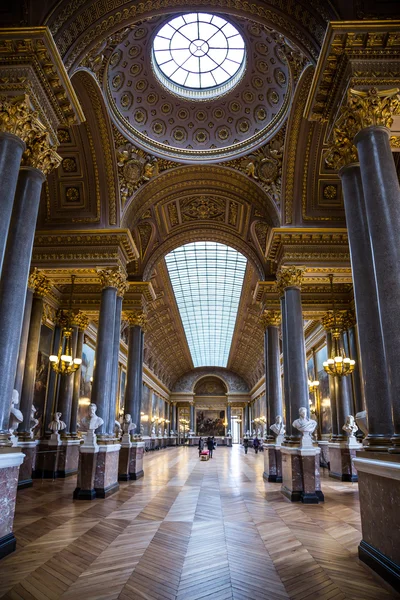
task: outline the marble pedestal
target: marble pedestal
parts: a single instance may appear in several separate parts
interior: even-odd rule
[[[33,472],[35,471],[36,463],[36,459],[37,449],[39,442],[38,440],[33,440],[29,441],[18,441],[17,446],[20,450],[25,456],[25,459],[21,465],[19,471],[18,489],[29,487],[33,485]]]
[[[358,451],[354,460],[354,464],[358,474],[358,480],[362,533],[362,540],[359,547],[359,558],[396,589],[400,593],[400,546],[399,542],[400,520],[400,512],[398,506],[398,499],[400,495],[400,455],[377,452],[370,452]]]
[[[305,504],[316,504],[325,500],[320,485],[320,468],[319,464],[320,456],[320,449],[317,447],[306,448],[281,446],[282,472],[282,486],[281,490],[284,496],[292,502],[300,501]]]
[[[37,448],[35,464],[35,468],[32,475],[34,479],[53,479],[57,478],[60,450],[62,442],[59,436],[57,440],[52,440],[51,445],[49,439],[39,441]]]
[[[124,443],[121,444],[121,449],[119,455],[118,478],[121,481],[136,480],[144,476],[143,463],[143,459],[145,447],[145,442],[131,442],[129,445]]]
[[[121,448],[121,444],[117,443],[115,444],[99,444],[99,449],[95,471],[94,486],[97,498],[106,498],[115,493],[119,490],[118,476],[119,454]]]
[[[328,440],[318,440],[317,444],[321,451],[320,456],[320,466],[324,468],[329,468],[330,457],[329,456],[329,444]]]
[[[63,478],[71,476],[76,474],[78,470],[79,458],[79,450],[81,443],[81,439],[74,439],[62,439],[62,443],[59,452],[59,457],[57,473],[57,477]]]
[[[269,482],[273,482],[282,483],[282,467],[281,446],[276,444],[263,443],[264,457],[264,469],[263,478]]]
[[[97,458],[99,451],[99,447],[97,444],[92,447],[87,447],[83,444],[79,450],[78,474],[77,479],[77,486],[73,494],[73,499],[86,500],[92,500],[96,498],[96,493],[94,484],[97,462]]]
[[[177,444],[177,437],[173,436],[169,438],[169,446],[176,446]]]
[[[363,449],[362,448],[361,444],[353,445],[349,445],[345,442],[331,442],[328,444],[329,452],[329,477],[342,481],[351,482],[357,482],[358,478],[357,471],[353,463],[353,459],[355,458],[357,450]]]
[[[13,524],[20,466],[22,465],[26,455],[17,447],[2,447],[0,450],[0,558],[2,558],[15,550],[16,546],[16,541],[13,532]]]
[[[228,447],[232,447],[232,437],[230,436],[226,436],[224,439],[224,445],[226,445]]]

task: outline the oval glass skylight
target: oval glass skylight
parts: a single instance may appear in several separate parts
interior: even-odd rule
[[[157,75],[162,83],[173,92],[191,98],[208,98],[219,95],[231,89],[240,79],[245,69],[245,44],[243,38],[237,29],[230,23],[221,17],[206,13],[192,13],[183,15],[174,18],[160,28],[154,39],[153,46],[153,64]]]

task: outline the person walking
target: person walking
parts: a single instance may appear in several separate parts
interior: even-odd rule
[[[201,438],[200,436],[198,445],[199,457],[204,447],[204,441],[202,437]]]
[[[214,443],[211,437],[208,437],[207,440],[207,447],[209,451],[209,455],[211,459],[213,457]]]
[[[258,454],[258,452],[260,445],[260,441],[257,436],[256,436],[253,441],[253,445],[255,452],[255,454]]]
[[[246,436],[243,440],[243,445],[245,452],[246,456],[247,455],[249,446],[249,440]]]

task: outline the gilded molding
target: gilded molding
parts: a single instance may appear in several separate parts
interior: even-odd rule
[[[121,268],[114,269],[97,269],[98,276],[101,282],[102,288],[112,287],[117,289],[119,295],[123,295],[123,293],[121,294],[122,289],[126,290],[126,275]]]
[[[28,281],[28,287],[34,291],[34,295],[41,298],[45,297],[50,291],[52,286],[52,282],[48,279],[44,273],[36,268],[35,267],[33,271],[30,275]]]
[[[281,295],[282,295],[285,289],[289,287],[297,287],[301,289],[302,282],[304,273],[306,268],[302,266],[301,267],[292,265],[290,266],[282,266],[277,274],[277,288]]]
[[[260,320],[264,328],[265,329],[266,329],[271,326],[276,327],[280,326],[281,320],[281,315],[279,311],[269,310],[267,310],[262,313]]]

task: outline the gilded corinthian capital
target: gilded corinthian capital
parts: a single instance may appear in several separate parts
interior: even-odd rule
[[[27,147],[22,158],[22,165],[32,167],[42,171],[44,175],[48,174],[54,169],[58,167],[62,159],[57,153],[54,147],[51,146],[49,134],[44,130],[43,130],[41,125],[36,125],[26,141]]]
[[[142,327],[144,330],[146,325],[147,320],[145,312],[141,310],[131,310],[129,311],[124,311],[123,315],[124,319],[128,322],[130,327],[137,326]]]
[[[269,310],[263,312],[260,318],[261,323],[264,328],[265,329],[266,329],[271,326],[275,326],[276,327],[280,325],[281,321],[281,315],[279,311]]]
[[[44,273],[35,268],[29,277],[28,283],[28,287],[33,290],[36,297],[45,297],[49,293],[52,286],[50,280],[46,277]]]
[[[393,122],[393,116],[400,113],[400,103],[399,88],[387,90],[380,90],[376,88],[372,88],[366,91],[362,91],[353,89],[349,89],[347,103],[348,107],[356,116],[360,130],[370,126],[381,126],[390,128]]]
[[[107,287],[112,287],[116,288],[119,296],[123,296],[128,286],[126,282],[126,275],[121,268],[111,268],[107,269],[98,269],[97,272],[99,278],[103,289]]]
[[[306,267],[290,266],[282,266],[280,270],[277,274],[277,287],[281,295],[283,295],[284,290],[289,287],[296,287],[301,288],[302,278]]]
[[[352,111],[347,106],[342,108],[340,116],[336,122],[332,132],[332,141],[325,159],[326,164],[330,168],[338,171],[344,166],[353,163],[358,162],[358,155],[356,147],[352,141],[359,130],[359,126],[358,121]]]
[[[83,331],[87,328],[89,323],[89,319],[87,315],[83,312],[80,311],[74,315],[72,319],[72,325]]]
[[[33,125],[33,121],[37,121],[37,115],[33,109],[28,96],[25,95],[10,98],[0,95],[0,131],[10,133],[15,135],[25,142],[27,142],[31,133]]]

